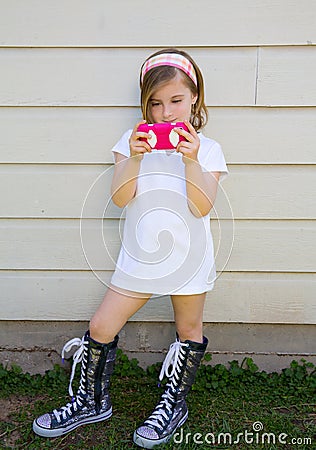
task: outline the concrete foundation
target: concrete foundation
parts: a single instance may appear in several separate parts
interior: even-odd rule
[[[316,364],[315,344],[316,340],[316,325],[307,325],[216,323],[207,323],[204,327],[204,333],[209,339],[208,351],[212,354],[212,365],[219,363],[226,364],[230,361],[235,360],[241,361],[249,355],[260,368],[268,372],[277,371],[289,366],[290,362],[294,359],[298,361],[303,358]],[[13,363],[18,365],[26,372],[33,373],[43,373],[47,370],[52,368],[55,363],[61,364],[60,352],[63,346],[70,338],[82,336],[88,326],[88,322],[51,322],[29,321],[1,321],[0,326],[0,361],[4,366],[9,366]],[[129,322],[120,332],[119,347],[131,358],[137,358],[141,366],[145,367],[163,359],[164,355],[175,336],[175,328],[173,323],[135,322]]]

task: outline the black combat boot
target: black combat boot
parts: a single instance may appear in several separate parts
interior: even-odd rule
[[[206,349],[208,342],[206,337],[203,338],[203,343],[198,343],[188,340],[181,342],[177,335],[177,340],[171,345],[164,361],[159,377],[161,381],[165,374],[169,378],[165,391],[162,395],[160,401],[150,416],[134,433],[134,443],[146,449],[150,449],[158,445],[167,443],[171,438],[177,429],[184,424],[188,416],[188,412],[185,398],[194,382],[196,373]]]
[[[110,377],[113,372],[117,346],[118,336],[110,343],[106,344],[100,344],[93,340],[87,332],[82,339],[76,338],[69,341],[63,348],[62,356],[74,346],[80,346],[73,356],[74,363],[73,364],[69,387],[69,393],[72,398],[72,401],[58,409],[54,409],[52,413],[47,413],[34,420],[33,425],[33,429],[36,434],[45,437],[54,437],[63,435],[73,430],[79,426],[90,423],[102,421],[111,417],[112,413],[112,407],[109,392]],[[72,381],[74,377],[76,364],[81,361],[81,373],[80,384],[75,397],[73,396],[72,385]]]

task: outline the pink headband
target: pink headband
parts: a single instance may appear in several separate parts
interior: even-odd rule
[[[149,59],[144,63],[141,74],[141,81],[143,82],[144,77],[147,72],[151,69],[155,67],[162,66],[172,66],[177,68],[181,70],[187,74],[192,80],[197,87],[197,79],[195,70],[191,62],[184,56],[180,54],[174,53],[164,53],[153,57]]]

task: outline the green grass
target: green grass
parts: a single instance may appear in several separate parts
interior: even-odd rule
[[[230,449],[309,449],[316,448],[316,371],[314,365],[303,360],[292,362],[290,367],[283,369],[281,373],[267,373],[258,369],[251,359],[247,357],[241,365],[232,360],[228,369],[222,365],[203,364],[199,370],[195,384],[187,399],[189,411],[189,418],[175,440],[159,448],[171,450],[223,448]],[[151,366],[145,371],[139,367],[136,360],[130,360],[119,351],[115,372],[112,377],[111,393],[114,415],[107,421],[78,428],[73,432],[61,438],[48,439],[37,437],[32,430],[32,422],[35,417],[69,402],[68,391],[69,373],[57,366],[43,376],[24,374],[17,366],[8,370],[0,365],[0,448],[31,449],[74,449],[119,450],[137,448],[132,442],[133,431],[153,409],[163,390],[157,387],[159,364]],[[263,430],[256,432],[253,428],[254,422],[260,428],[263,424]],[[281,433],[285,433],[288,437],[281,436],[287,443],[277,441]],[[300,444],[290,443],[293,438]],[[212,432],[216,443],[212,445],[212,436]],[[312,441],[303,443],[305,438]],[[77,383],[80,375],[77,371]],[[205,359],[210,360],[208,354]]]

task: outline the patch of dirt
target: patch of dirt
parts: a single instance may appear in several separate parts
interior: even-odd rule
[[[27,396],[15,397],[17,396],[12,396],[8,398],[0,398],[0,422],[1,426],[0,431],[0,448],[16,448],[16,443],[21,437],[20,429],[23,425],[14,419],[14,414],[18,413],[20,409],[23,409],[29,418],[31,415],[27,409],[31,401],[31,397]]]
[[[25,406],[30,404],[30,397],[26,396],[20,397],[18,398],[14,396],[7,398],[0,398],[0,420],[1,422],[5,422],[9,419],[12,414],[16,413],[20,409],[25,407]]]

